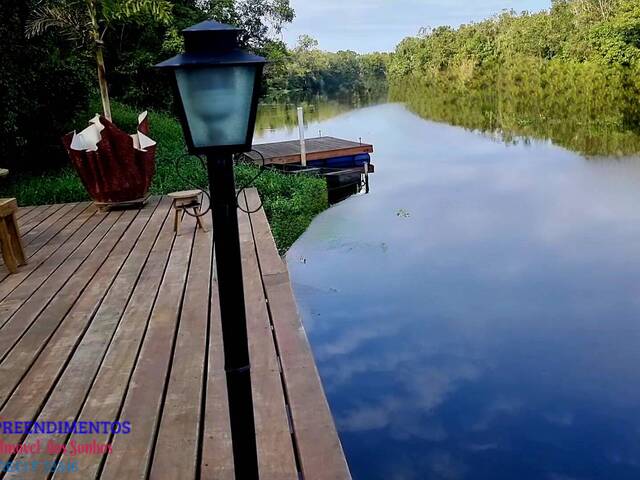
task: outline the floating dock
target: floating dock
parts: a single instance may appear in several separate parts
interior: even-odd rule
[[[375,168],[371,161],[370,155],[374,150],[374,145],[331,137],[318,137],[305,140],[306,165],[302,164],[302,150],[300,140],[278,142],[253,145],[253,151],[244,154],[246,161],[291,173],[303,173],[319,175],[325,178],[327,183],[330,203],[335,204],[354,194],[362,191],[369,192],[369,174],[374,173]]]
[[[373,153],[373,145],[345,140],[333,137],[318,137],[305,140],[306,156],[308,165],[313,166],[314,162],[325,161],[338,158],[351,157]],[[263,160],[265,165],[277,165],[300,164],[302,160],[301,153],[300,140],[288,141],[253,145],[254,151],[244,155],[257,164],[262,164]]]
[[[33,445],[40,441],[43,448],[39,452],[0,450],[0,462],[39,462],[37,471],[0,472],[2,478],[119,479],[234,479],[216,271],[212,256],[212,229],[210,215],[204,216],[205,230],[197,229],[194,217],[185,217],[179,235],[174,234],[172,201],[167,197],[152,197],[143,209],[101,213],[92,202],[20,208],[18,219],[29,263],[12,276],[0,263],[0,418],[5,425],[10,422],[131,422],[128,435],[108,432],[28,434],[21,428],[12,432],[0,431],[2,444]],[[350,479],[349,471],[293,295],[286,266],[278,254],[263,209],[251,215],[238,211],[249,341],[260,480]],[[245,211],[253,209],[261,202],[252,188],[238,198]],[[78,446],[92,445],[92,454],[72,455]],[[62,461],[50,474],[45,462]],[[110,452],[97,448],[108,444]],[[48,442],[59,447],[47,450]]]

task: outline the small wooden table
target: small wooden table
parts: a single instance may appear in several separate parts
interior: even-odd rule
[[[15,215],[18,209],[16,198],[5,198],[0,200],[0,245],[4,261],[10,273],[16,273],[18,266],[26,264],[26,260]]]
[[[193,214],[196,218],[198,226],[204,230],[204,226],[200,218],[201,198],[203,192],[200,190],[190,190],[186,191],[174,192],[167,195],[174,200],[175,215],[174,226],[174,232],[178,232],[183,212],[189,210],[193,210]]]

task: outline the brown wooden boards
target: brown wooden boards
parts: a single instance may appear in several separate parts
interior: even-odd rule
[[[15,315],[19,314],[30,322],[34,320],[37,313],[43,310],[63,286],[74,274],[105,236],[109,236],[108,241],[115,242],[119,237],[113,238],[110,230],[120,217],[121,213],[114,213],[106,218],[85,238],[79,240],[79,246],[70,252],[67,248],[61,249],[48,260],[49,268],[40,270],[37,275],[32,275],[22,284],[20,289],[15,290],[0,302],[0,332],[6,332],[6,328],[13,326],[18,329],[25,324],[14,320]],[[0,352],[2,348],[2,343],[0,339]],[[73,242],[68,245],[73,247]]]
[[[289,422],[280,373],[279,363],[273,337],[269,315],[254,244],[249,217],[246,213],[239,211],[239,226],[241,246],[243,277],[251,368],[251,374],[259,473],[261,479],[297,478],[297,470]],[[240,206],[247,210],[244,202],[240,200]]]
[[[276,339],[278,345],[296,442],[299,453],[302,472],[305,478],[322,479],[351,479],[348,468],[307,338],[299,318],[295,301],[288,277],[286,266],[278,254],[263,209],[250,217],[258,253]],[[260,204],[256,190],[246,190],[246,199],[249,210]]]
[[[73,215],[74,211],[79,204],[63,204],[62,207],[52,214],[43,219],[41,222],[27,233],[22,232],[22,239],[25,246],[30,244],[43,235],[49,228],[59,223],[62,228],[64,225],[62,219],[70,213],[74,216],[79,212],[75,211],[75,215]],[[86,208],[86,204],[82,207]]]
[[[212,255],[211,216],[204,217],[206,230],[196,229],[196,220],[187,216],[179,237],[173,233],[170,198],[156,198],[141,211],[97,213],[95,207],[84,204],[35,207],[26,211],[20,219],[31,219],[31,261],[16,276],[0,277],[0,413],[1,421],[131,422],[131,434],[120,435],[102,431],[88,435],[67,432],[43,435],[0,432],[0,439],[7,443],[54,441],[69,448],[67,452],[31,455],[0,453],[0,461],[77,461],[77,472],[56,472],[54,479],[188,479],[237,480],[234,475],[217,282]],[[239,213],[239,221],[259,465],[261,480],[298,480],[302,471],[305,479],[350,478],[306,338],[300,325],[284,262],[279,258],[263,211],[250,215]],[[75,444],[111,445],[112,453],[71,456]],[[49,478],[43,468],[40,472],[0,474],[0,478]],[[252,207],[259,202],[255,191],[246,192]],[[46,223],[47,212],[56,219]]]
[[[95,315],[85,315],[91,322],[76,348],[58,348],[59,356],[33,367],[51,372],[55,365],[72,355],[55,387],[38,416],[38,421],[49,421],[53,419],[70,422],[75,420],[91,385],[124,310],[133,291],[141,271],[157,238],[160,229],[167,218],[169,202],[163,201],[154,213],[152,203],[138,219],[142,223],[151,216],[136,244],[120,270]],[[67,323],[74,318],[71,312],[60,329],[58,338],[69,339],[83,331],[80,325]],[[39,435],[31,434],[23,442],[32,443],[38,440],[44,443],[51,441],[64,444],[67,436],[63,434]],[[44,451],[39,455],[18,455],[17,460],[34,461],[54,461],[59,455]],[[50,350],[56,345],[57,339],[53,337],[49,344]],[[42,385],[43,394],[48,388]],[[56,376],[51,375],[52,382]],[[83,320],[76,316],[77,321]]]
[[[146,332],[150,315],[157,298],[159,288],[175,239],[170,221],[165,221],[161,232],[152,250],[140,276],[104,358],[79,415],[78,421],[102,421],[113,422],[118,419],[121,407],[128,390],[141,344]],[[95,478],[105,456],[88,456],[80,460],[78,472],[62,472],[54,478],[82,480]],[[66,444],[77,442],[105,444],[110,442],[111,438],[110,434],[94,434],[90,435],[71,435]],[[72,456],[64,454],[61,460],[72,460]]]
[[[33,213],[22,219],[20,223],[20,229],[23,236],[28,234],[31,230],[38,226],[41,222],[47,219],[61,208],[63,207],[63,204],[57,204],[53,205],[36,207],[33,212]]]
[[[151,464],[157,429],[163,405],[163,396],[166,386],[179,319],[186,282],[194,235],[183,234],[175,243],[149,323],[142,347],[120,416],[122,420],[130,421],[133,427],[131,433],[114,437],[113,444],[113,453],[108,456],[101,475],[102,479],[135,479],[146,478]],[[185,226],[193,230],[192,224],[196,222],[190,217],[185,222]]]
[[[204,480],[235,480],[229,416],[229,410],[226,386],[226,378],[224,368],[224,360],[218,289],[215,269],[212,273],[211,286],[210,321],[209,341],[207,355],[207,376],[204,405],[205,409],[202,444],[202,452],[200,462],[200,478]],[[207,231],[211,231],[210,220],[205,225]]]
[[[74,294],[83,293],[76,303],[70,291],[55,298],[46,314],[36,320],[32,326],[0,364],[0,404],[2,408],[0,415],[15,419],[32,420],[40,405],[47,396],[50,388],[65,367],[69,355],[75,350],[78,340],[85,332],[90,321],[105,298],[105,294],[134,246],[142,230],[147,223],[153,209],[149,209],[140,214],[135,220],[117,225],[111,230],[118,239],[126,229],[126,232],[113,251],[96,249],[97,255],[89,257],[88,261],[83,265],[81,273],[71,278],[64,288],[71,288]],[[21,403],[25,397],[32,400],[26,405]],[[19,443],[17,438],[10,436],[12,443]],[[86,288],[76,284],[85,280]],[[66,302],[74,302],[72,307],[65,306]],[[138,212],[130,212],[134,217]],[[97,262],[97,270],[93,270]]]
[[[19,207],[19,209],[17,213],[16,214],[16,218],[19,219],[23,217],[28,213],[32,211],[35,207],[33,206],[22,206],[24,207]]]
[[[48,227],[39,233],[36,232],[45,222],[41,224],[29,234],[25,235],[23,239],[28,256],[32,255],[45,245],[79,215],[84,211],[90,208],[91,204],[86,202],[73,205],[73,208],[67,209],[61,209],[53,216],[47,220],[55,219],[54,221],[50,221]]]
[[[199,442],[206,357],[211,277],[211,259],[212,253],[210,236],[202,229],[197,228],[191,259],[176,341],[169,381],[163,407],[161,421],[156,443],[150,477],[157,479],[195,478],[198,468]],[[182,241],[182,236],[178,237]]]
[[[28,260],[28,264],[22,267],[18,273],[7,278],[0,275],[0,302],[28,277],[42,266],[42,270],[38,270],[38,277],[42,282],[48,278],[47,267],[49,272],[54,271],[73,248],[83,241],[90,232],[101,222],[104,216],[95,216],[96,209],[90,206],[67,225],[35,253],[31,254],[33,251],[30,246],[25,249]],[[60,247],[64,247],[58,257],[46,262]]]

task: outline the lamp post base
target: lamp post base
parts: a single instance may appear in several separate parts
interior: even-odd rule
[[[226,376],[235,472],[235,478],[239,480],[255,480],[259,479],[251,382],[249,351],[247,331],[237,210],[237,203],[232,155],[228,154],[207,155],[213,222],[214,249],[219,293]]]

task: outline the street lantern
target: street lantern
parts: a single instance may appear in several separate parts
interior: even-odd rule
[[[161,63],[156,67],[173,70],[182,124],[189,151],[194,154],[207,154],[217,152],[237,153],[251,150],[260,87],[265,59],[240,49],[238,43],[239,29],[213,21],[205,21],[183,30],[185,52]]]
[[[225,364],[235,471],[236,479],[258,479],[257,455],[247,332],[237,211],[237,203],[232,154],[251,150],[262,75],[265,59],[242,50],[238,43],[239,28],[211,21],[206,21],[183,30],[185,52],[161,63],[156,67],[173,71],[174,89],[188,150],[193,154],[204,154],[207,158],[213,220],[214,244],[221,316]]]

